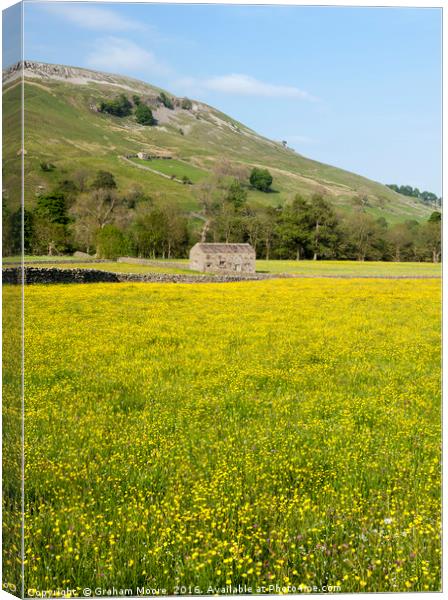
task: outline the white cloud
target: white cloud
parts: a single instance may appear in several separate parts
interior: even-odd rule
[[[165,75],[169,73],[170,69],[157,59],[153,53],[143,48],[128,40],[110,36],[97,40],[93,49],[86,59],[86,65],[91,68],[121,74],[125,74],[131,72],[136,73],[138,72],[147,75]]]
[[[307,100],[316,100],[310,94],[297,88],[292,86],[278,85],[262,82],[248,75],[240,74],[230,74],[228,75],[219,76],[204,80],[202,84],[206,89],[231,94],[263,97],[284,98]]]
[[[104,8],[97,6],[90,6],[85,3],[59,3],[54,2],[45,6],[46,10],[69,21],[74,24],[84,28],[103,31],[116,31],[139,30],[145,29],[144,25],[138,21],[130,19],[124,18],[118,13],[108,8]]]
[[[173,84],[178,89],[183,91],[182,93],[203,94],[208,91],[212,91],[242,96],[249,96],[317,101],[317,99],[305,91],[293,86],[277,85],[260,81],[253,77],[243,74],[231,74],[203,79],[199,79],[191,77],[185,77],[177,79]]]

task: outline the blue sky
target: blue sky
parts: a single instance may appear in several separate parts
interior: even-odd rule
[[[272,139],[285,140],[301,154],[355,172],[384,183],[408,184],[441,193],[441,9],[206,5],[168,5],[26,2],[25,7],[25,58],[84,67],[134,76],[179,94],[205,101]]]

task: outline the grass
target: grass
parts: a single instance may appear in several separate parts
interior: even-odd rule
[[[293,274],[318,276],[323,275],[340,275],[354,277],[360,276],[385,277],[391,276],[410,277],[422,276],[441,277],[441,264],[414,262],[336,261],[318,261],[304,260],[300,261],[288,260],[256,260],[256,271],[260,273]],[[188,270],[188,259],[157,259],[157,265],[138,265],[127,263],[108,262],[104,263],[77,263],[76,257],[66,256],[60,257],[60,259],[74,261],[69,264],[58,263],[53,256],[25,256],[25,263],[32,264],[37,264],[41,263],[47,266],[62,268],[92,268],[117,272],[135,273],[158,272],[194,274],[198,272]],[[7,262],[20,262],[20,257],[7,257]],[[185,264],[185,269],[172,265],[173,262],[179,264]]]
[[[80,258],[70,255],[63,255],[58,257],[46,255],[24,255],[24,263],[51,263],[60,260],[66,261],[79,262]],[[4,257],[2,261],[9,263],[21,263],[22,259],[20,256],[12,256],[10,257]],[[94,257],[92,257],[92,262],[94,261]]]
[[[161,159],[144,160],[138,159],[133,159],[134,162],[155,170],[169,176],[173,176],[178,179],[182,179],[184,176],[189,178],[193,183],[197,183],[207,177],[208,173],[183,161],[172,159],[167,160]]]
[[[74,171],[85,168],[92,178],[98,169],[110,171],[116,176],[120,193],[126,193],[136,186],[149,191],[151,195],[173,201],[184,211],[198,211],[198,200],[190,186],[184,186],[124,161],[120,157],[154,148],[165,149],[186,161],[160,161],[156,169],[169,175],[174,167],[178,176],[187,175],[194,183],[212,171],[212,166],[226,156],[229,161],[246,165],[249,169],[255,165],[270,168],[274,177],[275,194],[264,194],[250,191],[248,201],[273,206],[285,203],[299,192],[308,197],[317,191],[324,190],[331,202],[337,207],[348,210],[352,208],[354,196],[361,194],[369,197],[368,211],[375,216],[383,216],[391,223],[412,219],[420,221],[427,219],[432,210],[418,202],[400,195],[380,184],[351,173],[306,158],[249,131],[239,123],[239,130],[227,125],[234,120],[213,109],[201,109],[196,115],[185,113],[174,114],[175,120],[160,127],[142,127],[137,125],[133,117],[123,119],[93,112],[89,107],[102,99],[117,95],[117,87],[92,84],[76,85],[66,82],[36,80],[26,82],[25,89],[26,146],[25,169],[26,174],[25,197],[28,208],[34,206],[38,185],[49,191],[60,178],[69,178]],[[20,163],[17,159],[20,129],[17,110],[20,87],[16,86],[5,91],[5,149],[4,187],[13,206],[20,201],[16,191],[20,177]],[[57,168],[53,173],[41,172],[40,161],[52,162]],[[155,91],[143,84],[138,89],[139,94]],[[120,83],[135,86],[136,82],[120,78]],[[143,162],[152,168],[156,161]],[[181,127],[185,135],[180,134]]]
[[[45,263],[45,267],[50,267],[71,269],[75,268],[84,269],[95,269],[105,271],[121,273],[166,273],[177,274],[200,275],[199,272],[190,270],[187,268],[184,269],[170,266],[168,262],[166,266],[152,265],[142,265],[118,262],[106,262],[104,263],[94,263],[90,264],[86,263],[73,263],[68,264],[54,263]]]
[[[356,261],[313,261],[305,260],[301,261],[285,260],[257,260],[256,266],[257,272],[282,273],[293,273],[305,275],[333,275],[358,276],[436,276],[441,277],[441,264],[414,262],[384,262],[366,261],[362,262]]]
[[[26,588],[150,587],[174,592],[179,585],[199,586],[203,594],[230,585],[339,585],[342,592],[440,590],[440,283],[436,281],[281,280],[222,285],[105,284],[27,287],[25,293],[26,489],[25,510]],[[15,292],[13,285],[4,290],[6,299]]]

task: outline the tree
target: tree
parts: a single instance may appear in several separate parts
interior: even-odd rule
[[[244,233],[252,247],[257,251],[257,250],[262,238],[263,228],[263,223],[261,218],[261,214],[256,210],[246,209],[244,212],[241,223]]]
[[[34,227],[34,216],[32,212],[23,208],[23,224],[22,221],[22,207],[11,213],[4,202],[2,211],[3,225],[2,237],[4,256],[21,254],[22,250],[22,224],[23,226],[23,247],[25,254],[31,254],[33,249]]]
[[[397,223],[390,228],[386,234],[386,238],[391,247],[393,260],[398,262],[404,259],[404,252],[410,252],[412,249],[412,245],[415,240],[415,237],[410,227],[405,223]]]
[[[80,195],[72,208],[73,215],[78,219],[82,219],[86,217],[92,222],[95,229],[103,228],[106,225],[111,224],[117,219],[119,211],[121,214],[125,210],[124,201],[117,194],[114,190],[101,188],[102,189],[95,189],[89,193]]]
[[[72,179],[65,178],[59,181],[56,187],[55,191],[63,195],[66,200],[67,207],[71,205],[79,192],[77,185]]]
[[[155,124],[155,120],[151,110],[147,105],[139,103],[137,107],[135,112],[136,120],[139,124],[147,126],[151,126]]]
[[[135,251],[138,256],[156,258],[157,255],[162,255],[168,228],[168,221],[162,210],[155,208],[141,206],[132,226],[132,233],[131,233]]]
[[[119,96],[111,100],[105,100],[101,101],[98,108],[100,112],[107,113],[115,116],[122,117],[127,116],[131,114],[132,106],[131,102],[128,99],[125,94],[120,94]]]
[[[439,211],[433,211],[428,220],[431,223],[436,223],[440,224],[442,215],[441,214]]]
[[[113,189],[117,188],[117,184],[114,177],[112,173],[105,171],[98,171],[94,180],[91,185],[92,189],[100,190],[101,189]]]
[[[294,258],[298,260],[302,259],[310,245],[313,225],[312,223],[311,206],[306,200],[297,194],[294,201],[281,212],[277,227],[277,233],[280,255]]]
[[[126,254],[127,254],[127,241],[122,231],[114,225],[107,225],[97,231],[96,242],[97,254],[100,258],[115,259]]]
[[[376,219],[363,211],[356,211],[345,218],[343,225],[344,229],[344,238],[349,257],[354,256],[357,260],[362,261],[366,259],[378,259],[382,258],[381,238],[382,230]]]
[[[123,230],[128,226],[132,218],[132,212],[127,204],[127,199],[119,196],[115,190],[102,188],[93,190],[88,193],[84,193],[79,195],[70,210],[71,215],[75,218],[74,229],[77,242],[85,248],[88,253],[95,246],[96,235],[98,230],[103,228],[107,225],[115,225]]]
[[[221,205],[219,212],[215,217],[213,221],[212,226],[215,238],[219,239],[215,241],[223,241],[226,243],[242,241],[240,239],[242,232],[242,218],[240,214],[231,203],[226,202]]]
[[[163,247],[162,256],[165,257],[170,258],[174,252],[178,257],[185,251],[188,241],[188,236],[187,219],[181,214],[177,205],[170,203],[164,202],[162,209],[165,216],[167,228],[166,229],[165,242]]]
[[[33,241],[32,246],[34,254],[46,254],[50,256],[55,255],[69,253],[73,248],[68,230],[66,226],[58,223],[52,223],[39,217],[34,217]]]
[[[275,208],[271,207],[266,207],[261,209],[258,215],[258,218],[260,222],[260,240],[264,245],[265,251],[264,255],[266,260],[269,260],[271,255],[271,251],[273,247],[276,233],[276,226],[278,214]]]
[[[245,203],[247,199],[247,191],[240,182],[235,178],[230,185],[226,196],[225,201],[231,203],[235,209],[240,209]]]
[[[407,185],[398,186],[395,184],[388,184],[385,186],[396,192],[408,196],[418,198],[426,204],[434,206],[441,206],[441,198],[437,197],[437,195],[431,192],[425,191],[421,191],[417,188]]]
[[[429,255],[434,263],[440,262],[441,250],[441,220],[434,216],[438,213],[433,213],[427,222],[421,227],[421,238],[423,245],[424,252]]]
[[[426,204],[434,206],[440,206],[441,202],[441,199],[437,197],[437,195],[433,193],[427,191],[423,191],[420,195],[420,197]]]
[[[338,221],[334,210],[321,194],[315,194],[312,198],[310,205],[310,219],[312,227],[310,235],[311,241],[310,245],[313,252],[313,259],[324,258],[333,258],[336,254],[336,246],[339,240],[339,236]]]
[[[69,220],[67,213],[65,196],[59,192],[38,196],[36,207],[36,213],[38,216],[47,220],[51,223],[56,223],[64,225],[68,224]]]
[[[252,171],[250,175],[250,184],[255,188],[261,191],[265,192],[269,192],[273,181],[273,177],[272,176],[267,169],[262,169],[255,167]]]
[[[183,98],[181,102],[181,108],[185,110],[191,110],[192,108],[192,104],[191,100],[187,98]]]
[[[73,172],[72,177],[73,180],[79,192],[83,192],[86,191],[87,187],[87,183],[89,178],[89,174],[87,170],[82,168]]]
[[[33,251],[40,253],[46,253],[49,255],[67,252],[71,247],[70,237],[67,225],[71,220],[67,212],[66,201],[64,195],[58,191],[47,195],[43,195],[38,197],[33,219]]]

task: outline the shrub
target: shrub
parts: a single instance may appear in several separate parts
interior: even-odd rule
[[[143,104],[139,104],[136,109],[135,114],[137,123],[143,125],[150,126],[155,124],[155,120],[152,113],[151,109],[147,105]]]
[[[47,162],[42,161],[41,163],[40,161],[40,167],[42,171],[49,172],[53,171],[56,168],[54,164]]]
[[[131,114],[132,104],[128,99],[125,94],[120,94],[116,99],[110,100],[102,101],[99,106],[99,111],[102,112],[121,117],[127,116]]]
[[[94,180],[91,187],[94,189],[115,189],[117,186],[115,179],[112,173],[100,170],[98,171]]]
[[[269,171],[266,169],[253,168],[250,177],[250,184],[255,188],[261,191],[266,192],[270,191],[270,187],[273,181],[273,178]]]
[[[167,108],[172,110],[174,107],[173,100],[166,93],[162,91],[159,96],[159,101]]]

